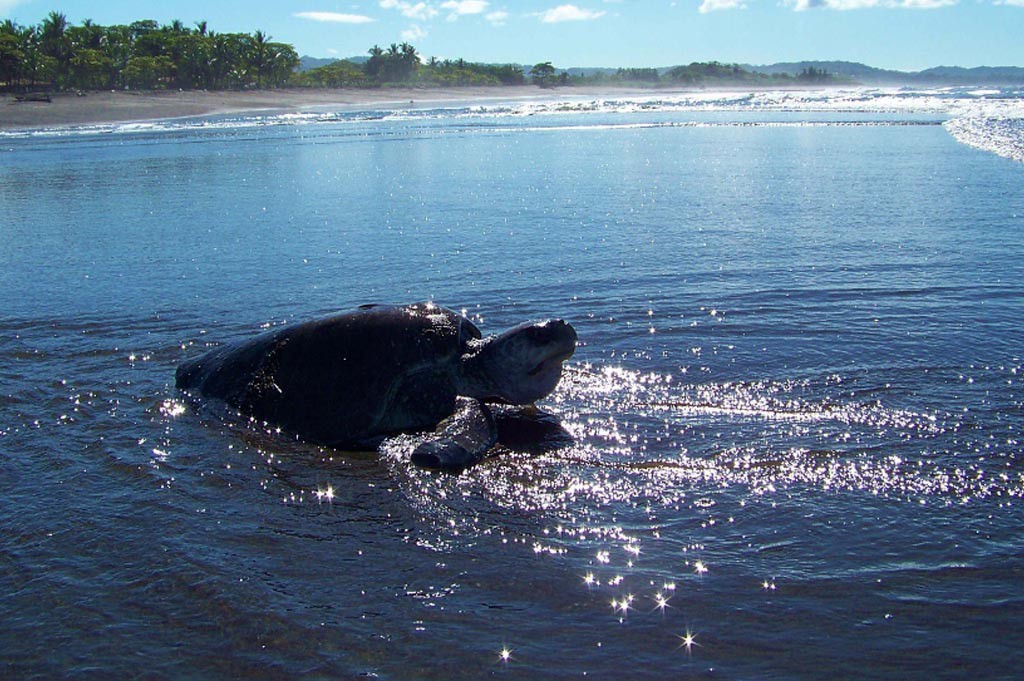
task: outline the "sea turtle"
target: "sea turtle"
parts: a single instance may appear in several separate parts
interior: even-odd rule
[[[498,439],[494,419],[485,402],[526,405],[549,395],[561,377],[562,363],[574,353],[577,336],[572,326],[561,320],[527,322],[496,336],[484,337],[468,318],[430,302],[401,306],[365,305],[354,311],[274,329],[238,343],[225,345],[181,364],[176,371],[176,386],[190,396],[218,399],[254,419],[280,428],[306,441],[337,448],[358,449],[375,448],[384,438],[401,433],[434,431],[412,454],[412,462],[431,469],[459,470],[480,461]]]

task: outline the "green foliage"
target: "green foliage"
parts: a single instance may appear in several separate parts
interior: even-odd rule
[[[0,32],[0,83],[7,84],[16,82],[20,78],[24,56],[18,36],[7,32]]]
[[[695,62],[685,66],[677,66],[669,70],[667,75],[669,79],[678,83],[695,84],[720,82],[725,81],[732,83],[747,83],[757,81],[759,76],[736,65],[723,64],[719,62],[709,62],[701,63]]]
[[[371,87],[395,85],[405,85],[421,87],[450,86],[521,85],[525,83],[525,77],[521,68],[514,65],[500,65],[473,63],[462,60],[439,60],[434,57],[422,63],[413,45],[404,44],[391,46],[385,50],[376,45],[369,51],[370,59],[362,65],[347,61],[339,61],[295,75],[292,82],[303,87]]]
[[[102,87],[109,71],[109,60],[100,49],[85,48],[75,52],[70,59],[69,68],[69,82],[79,83],[84,87]]]
[[[796,77],[785,73],[771,75],[747,71],[738,65],[715,62],[695,63],[685,66],[678,66],[671,69],[665,74],[665,78],[676,83],[696,85],[733,84],[760,86],[774,86],[798,83],[809,83],[822,84],[843,82],[842,80],[822,69],[808,68]]]
[[[411,80],[420,65],[419,56],[412,45],[404,42],[400,45],[392,43],[386,51],[375,44],[369,51],[370,57],[365,66],[365,73],[370,79],[379,84],[386,83],[405,82]]]
[[[306,87],[322,88],[367,87],[372,86],[373,82],[369,79],[362,66],[349,61],[339,61],[295,75],[293,80],[294,84]]]
[[[292,45],[276,42],[260,30],[253,33],[214,33],[203,20],[190,29],[177,19],[164,26],[153,20],[140,20],[127,25],[100,26],[87,19],[79,25],[69,25],[65,15],[52,11],[35,27],[22,27],[7,19],[0,23],[0,89],[28,89],[41,86],[59,89],[125,88],[132,89],[221,89],[270,88],[292,85],[307,87],[376,87],[397,84],[424,86],[523,85],[528,79],[520,66],[473,63],[462,60],[422,60],[415,47],[408,43],[371,47],[366,64],[341,61],[298,74],[299,59]],[[771,85],[790,83],[818,84],[838,81],[825,70],[809,67],[795,77],[786,75],[768,76],[747,71],[736,65],[708,62],[675,67],[662,74],[651,68],[629,68],[586,76],[573,76],[556,70],[551,62],[539,62],[529,70],[529,80],[540,87],[598,83],[630,83],[642,85],[681,84],[700,86],[718,84]]]
[[[823,69],[818,69],[812,66],[804,69],[796,76],[797,81],[804,83],[818,84],[831,82],[834,78],[829,72]]]
[[[0,87],[7,89],[30,88],[42,85],[58,89],[120,88],[141,89],[168,88],[190,89],[203,88],[217,89],[259,87],[278,87],[289,84],[299,63],[298,55],[290,44],[276,42],[258,30],[255,34],[217,34],[207,30],[206,22],[198,22],[194,31],[177,20],[163,26],[152,20],[140,20],[127,25],[100,26],[87,19],[81,25],[71,26],[63,14],[52,12],[36,27],[23,28],[8,20],[0,24]]]
[[[660,78],[657,69],[653,68],[627,68],[625,69],[619,68],[613,79],[624,82],[634,82],[655,83],[659,82]]]
[[[425,84],[444,86],[520,85],[525,84],[525,77],[521,68],[514,65],[496,65],[467,62],[463,59],[442,61],[432,59],[422,65],[417,75],[417,82]]]
[[[554,85],[559,81],[556,75],[556,71],[551,62],[543,62],[535,65],[531,68],[531,76],[533,83],[541,87],[550,87]]]
[[[129,59],[122,75],[123,80],[126,86],[131,89],[152,89],[164,84],[173,71],[174,65],[167,56],[137,56]]]

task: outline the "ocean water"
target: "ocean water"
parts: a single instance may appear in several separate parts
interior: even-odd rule
[[[652,678],[791,679],[846,678],[1018,678],[1024,659],[1024,331],[1024,100],[1021,91],[948,89],[699,94],[610,100],[554,96],[549,100],[235,116],[4,133],[0,140],[0,671],[3,678]],[[556,393],[539,405],[570,435],[538,448],[506,450],[459,476],[433,474],[409,466],[410,439],[396,439],[377,452],[333,452],[211,416],[188,405],[172,386],[181,360],[267,328],[368,303],[419,300],[464,310],[487,334],[527,319],[560,316],[574,323],[582,342]]]

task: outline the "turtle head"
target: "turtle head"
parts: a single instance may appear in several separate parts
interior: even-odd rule
[[[546,396],[555,388],[561,376],[563,362],[573,355],[576,346],[577,334],[571,325],[562,320],[547,320],[539,322],[528,322],[517,326],[499,335],[471,341],[467,363],[470,382],[474,384],[474,396],[481,399],[501,401],[510,404],[529,404]]]

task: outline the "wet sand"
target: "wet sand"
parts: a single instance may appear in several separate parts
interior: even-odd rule
[[[53,94],[51,102],[16,102],[13,94],[0,98],[0,129],[34,128],[148,120],[256,111],[290,112],[319,107],[359,108],[366,106],[416,103],[548,98],[554,97],[607,96],[654,92],[650,90],[635,88],[580,87],[544,89],[526,85],[452,88],[314,89],[286,89],[245,92],[225,91],[149,91],[141,92],[99,91],[78,95],[74,93]]]

